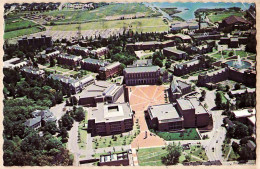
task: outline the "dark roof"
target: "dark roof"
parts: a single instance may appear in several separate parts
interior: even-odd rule
[[[230,24],[230,25],[234,24],[238,22],[241,22],[246,24],[250,24],[252,23],[248,21],[241,17],[232,15],[233,16],[230,16],[224,19],[223,21],[227,23],[225,24]]]

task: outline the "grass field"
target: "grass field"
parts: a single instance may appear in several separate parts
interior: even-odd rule
[[[158,148],[154,148],[140,149],[138,151],[138,161],[140,166],[160,166],[165,165],[161,163],[161,158],[167,154],[167,151],[161,147],[156,147]]]
[[[41,31],[40,29],[35,27],[31,27],[31,28],[22,29],[13,31],[7,32],[4,33],[4,39],[9,39],[14,38],[20,36],[31,34],[39,32],[41,32]]]
[[[106,21],[98,22],[92,22],[81,24],[81,30],[89,30],[102,29],[121,28],[127,28],[131,25],[133,30],[136,31],[136,30],[151,31],[166,31],[168,30],[168,26],[166,25],[165,24],[161,18],[144,18],[142,19],[135,19],[129,20],[131,19],[125,20]],[[56,31],[77,31],[78,24],[70,24],[65,26],[63,25],[59,25],[53,26],[51,30]]]
[[[12,31],[16,30],[21,29],[32,27],[38,24],[35,23],[27,20],[23,20],[19,18],[17,19],[9,19],[5,20],[5,32]],[[14,22],[11,21],[18,21],[13,23]]]
[[[223,56],[225,59],[229,57],[232,57],[230,56],[229,55],[230,52],[234,54],[232,56],[236,54],[237,55],[238,55],[242,58],[247,57],[247,55],[248,53],[248,56],[255,57],[256,55],[256,54],[248,52],[242,51],[238,51],[234,52],[234,51],[223,50]],[[213,54],[212,57],[215,57],[217,59],[221,59],[222,55],[221,57],[221,52],[219,53]]]
[[[208,15],[209,20],[214,23],[215,22],[221,21],[226,18],[232,15],[238,16],[242,16],[246,13],[242,12],[223,12],[225,13],[221,13],[216,15],[211,14],[213,15]]]
[[[208,158],[206,154],[205,150],[203,150],[201,145],[191,145],[190,148],[190,150],[184,150],[185,152],[193,156],[200,158],[201,160],[208,161]],[[190,160],[194,161],[192,160],[196,161],[200,161],[198,159],[194,158]]]
[[[185,129],[185,130],[182,135],[180,132],[173,133],[165,132],[158,132],[156,133],[157,135],[165,140],[169,141],[174,140],[200,140],[200,138],[195,128],[191,128],[189,129]]]
[[[60,21],[62,22],[71,22],[71,21],[75,22],[79,21],[96,20],[102,19],[106,17],[106,16],[110,16],[123,15],[141,13],[145,13],[146,16],[150,16],[155,12],[148,8],[144,5],[140,3],[119,3],[117,4],[112,4],[98,8],[94,10],[86,11],[88,10],[82,11],[71,11],[67,10],[57,11],[53,11],[42,13],[44,14],[52,16],[62,15],[65,16],[65,20]]]

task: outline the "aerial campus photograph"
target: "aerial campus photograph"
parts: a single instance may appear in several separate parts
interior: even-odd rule
[[[3,166],[170,166],[228,166],[239,165],[249,167],[256,167],[256,19],[256,3],[198,2],[137,2],[133,3],[93,2],[59,2],[51,3],[4,3],[3,85]]]

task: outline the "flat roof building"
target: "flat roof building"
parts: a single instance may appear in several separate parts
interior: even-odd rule
[[[179,50],[178,50],[174,47],[167,47],[163,49],[163,54],[167,57],[169,57],[174,56],[176,60],[186,59],[187,57],[187,53],[183,51]]]
[[[8,68],[12,69],[16,68],[20,68],[28,64],[27,62],[22,60],[19,58],[12,58],[12,59],[5,61],[4,60],[3,66],[4,68]]]
[[[131,131],[133,128],[133,113],[130,107],[129,103],[116,103],[108,104],[100,103],[95,107],[90,109],[89,113],[88,128],[88,132],[92,134],[93,135],[108,135],[119,134],[124,132]]]
[[[125,68],[123,72],[126,85],[139,85],[152,84],[156,84],[158,81],[160,77],[160,70],[159,66],[145,66],[141,67],[129,67]]]

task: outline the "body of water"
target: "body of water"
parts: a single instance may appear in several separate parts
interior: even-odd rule
[[[172,3],[168,2],[153,2],[152,5],[156,7],[156,6],[162,8],[171,8],[175,7],[183,12],[176,14],[175,15],[180,17],[186,20],[194,19],[195,18],[194,13],[197,9],[202,8],[206,8],[210,9],[217,8],[226,8],[235,7],[239,7],[243,10],[247,10],[250,6],[252,4],[248,3],[232,3],[218,2],[220,3],[209,2],[205,3],[201,2],[176,2]],[[187,9],[189,10],[184,10]]]

